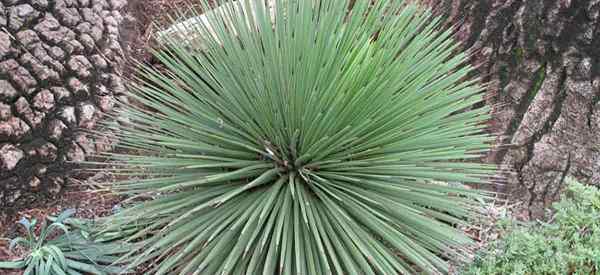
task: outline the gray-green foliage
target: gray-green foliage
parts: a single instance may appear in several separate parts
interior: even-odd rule
[[[39,236],[35,232],[37,223],[36,219],[29,220],[23,217],[18,223],[25,229],[26,236],[16,238],[10,241],[9,249],[12,250],[19,245],[25,251],[25,255],[20,259],[12,261],[0,261],[0,272],[4,269],[20,269],[24,271],[24,275],[69,275],[92,274],[99,275],[120,273],[123,269],[116,266],[110,266],[119,259],[118,255],[128,252],[128,248],[116,242],[110,244],[97,242],[91,239],[87,232],[70,228],[64,222],[75,212],[72,210],[66,210],[57,217],[48,226],[45,220],[41,223]]]
[[[109,155],[119,167],[113,172],[131,178],[114,184],[113,189],[134,198],[106,223],[105,232],[119,232],[119,228],[128,228],[127,240],[138,247],[122,259],[131,261],[131,267],[148,264],[147,274],[381,274],[442,273],[448,270],[447,258],[465,259],[470,252],[464,247],[472,241],[454,226],[465,223],[465,217],[479,213],[482,193],[459,184],[450,186],[431,183],[435,181],[484,183],[495,167],[477,163],[482,153],[488,149],[491,138],[483,133],[488,108],[469,108],[482,100],[481,89],[468,75],[472,70],[448,31],[439,30],[440,21],[422,8],[401,0],[357,1],[349,11],[349,0],[306,1],[278,0],[272,15],[263,4],[251,5],[246,1],[236,1],[222,12],[210,14],[207,22],[186,27],[206,38],[204,51],[189,50],[185,41],[168,41],[169,47],[155,53],[166,68],[144,67],[131,91],[134,104],[124,105],[118,115],[128,121],[118,128],[124,153]],[[204,10],[209,10],[208,1],[197,1]]]
[[[569,184],[568,188],[560,201],[553,204],[554,213],[549,223],[538,222],[525,225],[517,224],[510,224],[505,229],[505,236],[491,244],[489,248],[482,252],[464,274],[532,274],[549,275],[576,274],[583,275],[600,273],[600,190],[593,186],[585,186],[569,178]]]

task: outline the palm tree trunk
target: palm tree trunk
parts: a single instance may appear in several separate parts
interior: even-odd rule
[[[112,139],[110,133],[98,140],[85,131],[96,129],[97,123],[113,107],[114,99],[124,93],[124,87],[120,77],[121,51],[119,28],[122,17],[119,12],[126,0],[56,0],[52,1],[40,0],[25,1],[11,0],[0,0],[0,211],[7,211],[20,205],[26,205],[40,197],[58,194],[65,184],[73,163],[83,161],[89,154],[107,149],[104,145],[109,144]]]

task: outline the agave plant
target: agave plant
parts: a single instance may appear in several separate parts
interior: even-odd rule
[[[467,78],[472,70],[466,63],[466,55],[458,51],[450,30],[440,30],[440,21],[423,8],[404,1],[278,0],[271,6],[259,1],[242,0],[228,3],[195,23],[180,26],[188,33],[195,33],[204,40],[202,49],[194,49],[186,38],[168,39],[164,48],[155,53],[165,68],[143,67],[131,90],[134,104],[125,104],[118,115],[128,121],[115,129],[122,137],[121,152],[109,155],[119,167],[114,172],[130,178],[111,185],[114,190],[133,197],[120,212],[109,219],[104,230],[114,232],[129,227],[128,238],[137,248],[123,257],[134,266],[145,264],[147,274],[377,274],[447,273],[450,259],[462,259],[470,255],[466,245],[472,241],[456,228],[471,215],[477,215],[484,193],[465,187],[464,183],[486,183],[494,168],[477,162],[491,138],[482,132],[489,109],[471,107],[483,99],[476,79]],[[211,10],[210,1],[197,1],[201,10]]]
[[[24,258],[13,261],[0,261],[0,269],[24,269],[24,275],[59,275],[64,274],[69,275],[92,274],[99,275],[120,273],[125,270],[111,264],[120,258],[116,255],[121,255],[128,251],[127,247],[117,243],[96,243],[89,239],[89,232],[77,230],[71,231],[65,222],[75,212],[72,208],[63,212],[57,218],[52,218],[53,222],[48,225],[45,220],[41,223],[39,236],[35,232],[37,223],[36,219],[29,220],[23,217],[18,223],[25,229],[26,237],[18,237],[10,241],[9,248],[12,252],[15,247],[20,246],[26,251]]]

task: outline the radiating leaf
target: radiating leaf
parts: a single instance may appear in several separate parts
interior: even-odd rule
[[[162,68],[142,66],[131,87],[131,103],[121,102],[118,115],[129,122],[110,126],[121,140],[119,153],[107,154],[115,176],[128,179],[110,184],[113,190],[132,197],[117,213],[103,221],[99,238],[127,240],[135,248],[120,259],[131,267],[149,265],[148,274],[354,274],[447,273],[449,257],[467,258],[470,241],[456,226],[481,211],[479,200],[485,200],[488,194],[466,187],[469,183],[487,184],[496,167],[479,163],[493,138],[485,133],[485,122],[489,117],[488,107],[472,108],[482,100],[482,90],[467,63],[467,55],[459,51],[451,30],[444,30],[428,10],[409,1],[393,0],[369,1],[331,0],[257,0],[217,1],[198,0],[192,12],[200,17],[174,27],[187,35],[161,35],[162,47],[154,52]]]

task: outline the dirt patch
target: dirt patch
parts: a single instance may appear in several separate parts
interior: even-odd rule
[[[5,214],[0,214],[0,239],[5,238],[11,239],[25,233],[17,223],[19,219],[24,217],[30,219],[34,218],[41,221],[48,216],[55,216],[63,211],[67,209],[76,209],[76,217],[91,219],[107,216],[112,213],[113,207],[119,203],[121,198],[114,194],[97,188],[101,184],[107,182],[112,181],[113,177],[104,173],[99,173],[83,182],[75,184],[71,184],[60,198],[46,203],[37,204],[28,209],[21,210],[15,213]],[[9,259],[11,255],[8,252],[6,241],[0,241],[0,260]]]
[[[123,28],[122,35],[122,42],[128,56],[129,65],[126,74],[130,75],[135,72],[135,68],[139,65],[139,62],[149,64],[157,64],[149,50],[158,46],[153,36],[156,32],[170,25],[172,21],[171,17],[174,18],[181,14],[184,18],[192,15],[190,7],[199,7],[188,0],[129,0],[125,13],[126,17]]]

